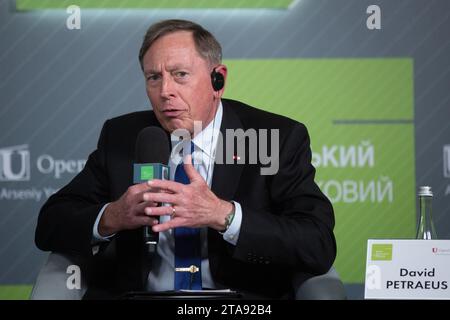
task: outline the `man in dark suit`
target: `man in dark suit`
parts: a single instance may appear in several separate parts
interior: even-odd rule
[[[299,275],[302,281],[312,276],[327,272],[336,257],[336,247],[333,233],[334,219],[332,206],[314,182],[315,170],[311,164],[311,154],[307,129],[301,124],[288,118],[262,111],[233,100],[221,99],[227,74],[226,66],[221,63],[221,48],[215,38],[207,31],[195,23],[179,20],[166,20],[151,26],[144,39],[139,56],[146,83],[147,93],[154,111],[137,112],[109,120],[104,124],[97,148],[90,156],[83,171],[67,185],[49,199],[40,212],[36,234],[36,245],[43,250],[78,253],[95,261],[97,271],[90,277],[109,294],[118,294],[133,290],[173,290],[175,273],[175,229],[188,228],[201,230],[201,287],[206,288],[231,288],[259,296],[278,298],[290,296],[293,273]],[[174,181],[155,180],[148,183],[132,185],[135,141],[140,131],[147,126],[159,126],[169,134],[186,129],[191,135],[194,149],[202,153],[204,161],[195,166],[189,160],[183,165],[173,164],[172,171],[181,166],[190,181],[186,184]],[[239,158],[251,159],[250,148],[245,148],[245,154],[231,154],[219,140],[219,136],[227,137],[225,130],[246,130],[276,132],[278,151],[276,172],[266,175],[260,172],[268,163],[242,163]],[[161,235],[157,252],[150,265],[142,248],[142,226],[149,226]],[[114,258],[105,263],[101,256],[110,247],[114,252]],[[223,147],[224,159],[234,160],[217,163],[216,150]],[[201,135],[196,135],[195,122],[202,123]],[[171,205],[157,207],[157,203],[167,203]]]

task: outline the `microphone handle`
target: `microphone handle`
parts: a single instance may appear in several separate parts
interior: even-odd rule
[[[159,241],[159,232],[155,232],[153,231],[151,226],[144,226],[143,229],[143,234],[144,244],[146,248],[148,253],[155,253],[156,251],[157,245]],[[159,223],[160,219],[159,217],[155,217],[158,221]],[[158,204],[158,207],[163,205],[162,204]]]
[[[133,183],[136,184],[147,182],[150,179],[156,179],[169,180],[169,167],[160,163],[135,163],[133,166]],[[159,239],[159,233],[152,230],[151,226],[143,226],[142,230],[143,240],[144,245],[145,249],[148,253],[155,253],[156,249]],[[159,207],[163,204],[158,204]],[[159,216],[157,219],[159,220]]]
[[[143,232],[144,244],[146,248],[148,253],[155,253],[159,238],[159,233],[153,231],[150,226],[144,226],[143,228]]]

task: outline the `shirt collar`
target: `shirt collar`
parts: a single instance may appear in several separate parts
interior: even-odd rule
[[[222,103],[220,100],[215,116],[211,122],[192,139],[196,150],[199,149],[204,154],[211,158],[215,155],[215,149],[217,142],[222,120],[223,114],[223,108]],[[179,138],[171,134],[172,149],[173,148],[183,141],[178,139]],[[189,143],[189,140],[184,140],[184,144],[185,143]]]

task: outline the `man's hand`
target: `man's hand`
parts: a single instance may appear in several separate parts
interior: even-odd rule
[[[155,180],[149,181],[148,185],[155,189],[159,189],[167,191],[162,193],[146,192],[142,197],[148,202],[162,202],[169,203],[173,206],[153,207],[145,207],[145,213],[149,216],[156,216],[169,215],[173,218],[162,224],[153,225],[152,229],[156,232],[160,232],[177,227],[210,227],[220,231],[225,229],[226,216],[233,210],[233,204],[219,198],[212,192],[203,178],[195,169],[192,164],[189,155],[184,165],[185,171],[190,181],[187,185],[176,182],[164,180]],[[176,213],[173,215],[173,207]]]
[[[157,224],[157,220],[151,217],[145,215],[145,207],[154,207],[158,204],[156,202],[144,200],[144,195],[150,190],[152,190],[148,183],[141,183],[129,187],[127,191],[116,201],[111,203],[107,206],[103,215],[99,222],[98,231],[101,236],[107,236],[122,230],[135,229],[142,226],[150,226]]]

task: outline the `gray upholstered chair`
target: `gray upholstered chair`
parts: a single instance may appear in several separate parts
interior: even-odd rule
[[[67,284],[67,280],[72,275],[67,273],[67,268],[72,265],[80,266],[81,274],[87,274],[83,271],[88,267],[83,259],[65,254],[55,253],[51,253],[48,258],[45,264],[39,273],[31,294],[30,299],[35,300],[80,300],[83,296],[87,289],[87,283],[85,278],[81,277],[80,288],[68,289]],[[309,279],[299,286],[296,279],[293,279],[293,286],[295,289],[295,298],[301,300],[341,300],[346,299],[346,295],[344,286],[334,268],[332,268],[326,274],[314,277]]]

